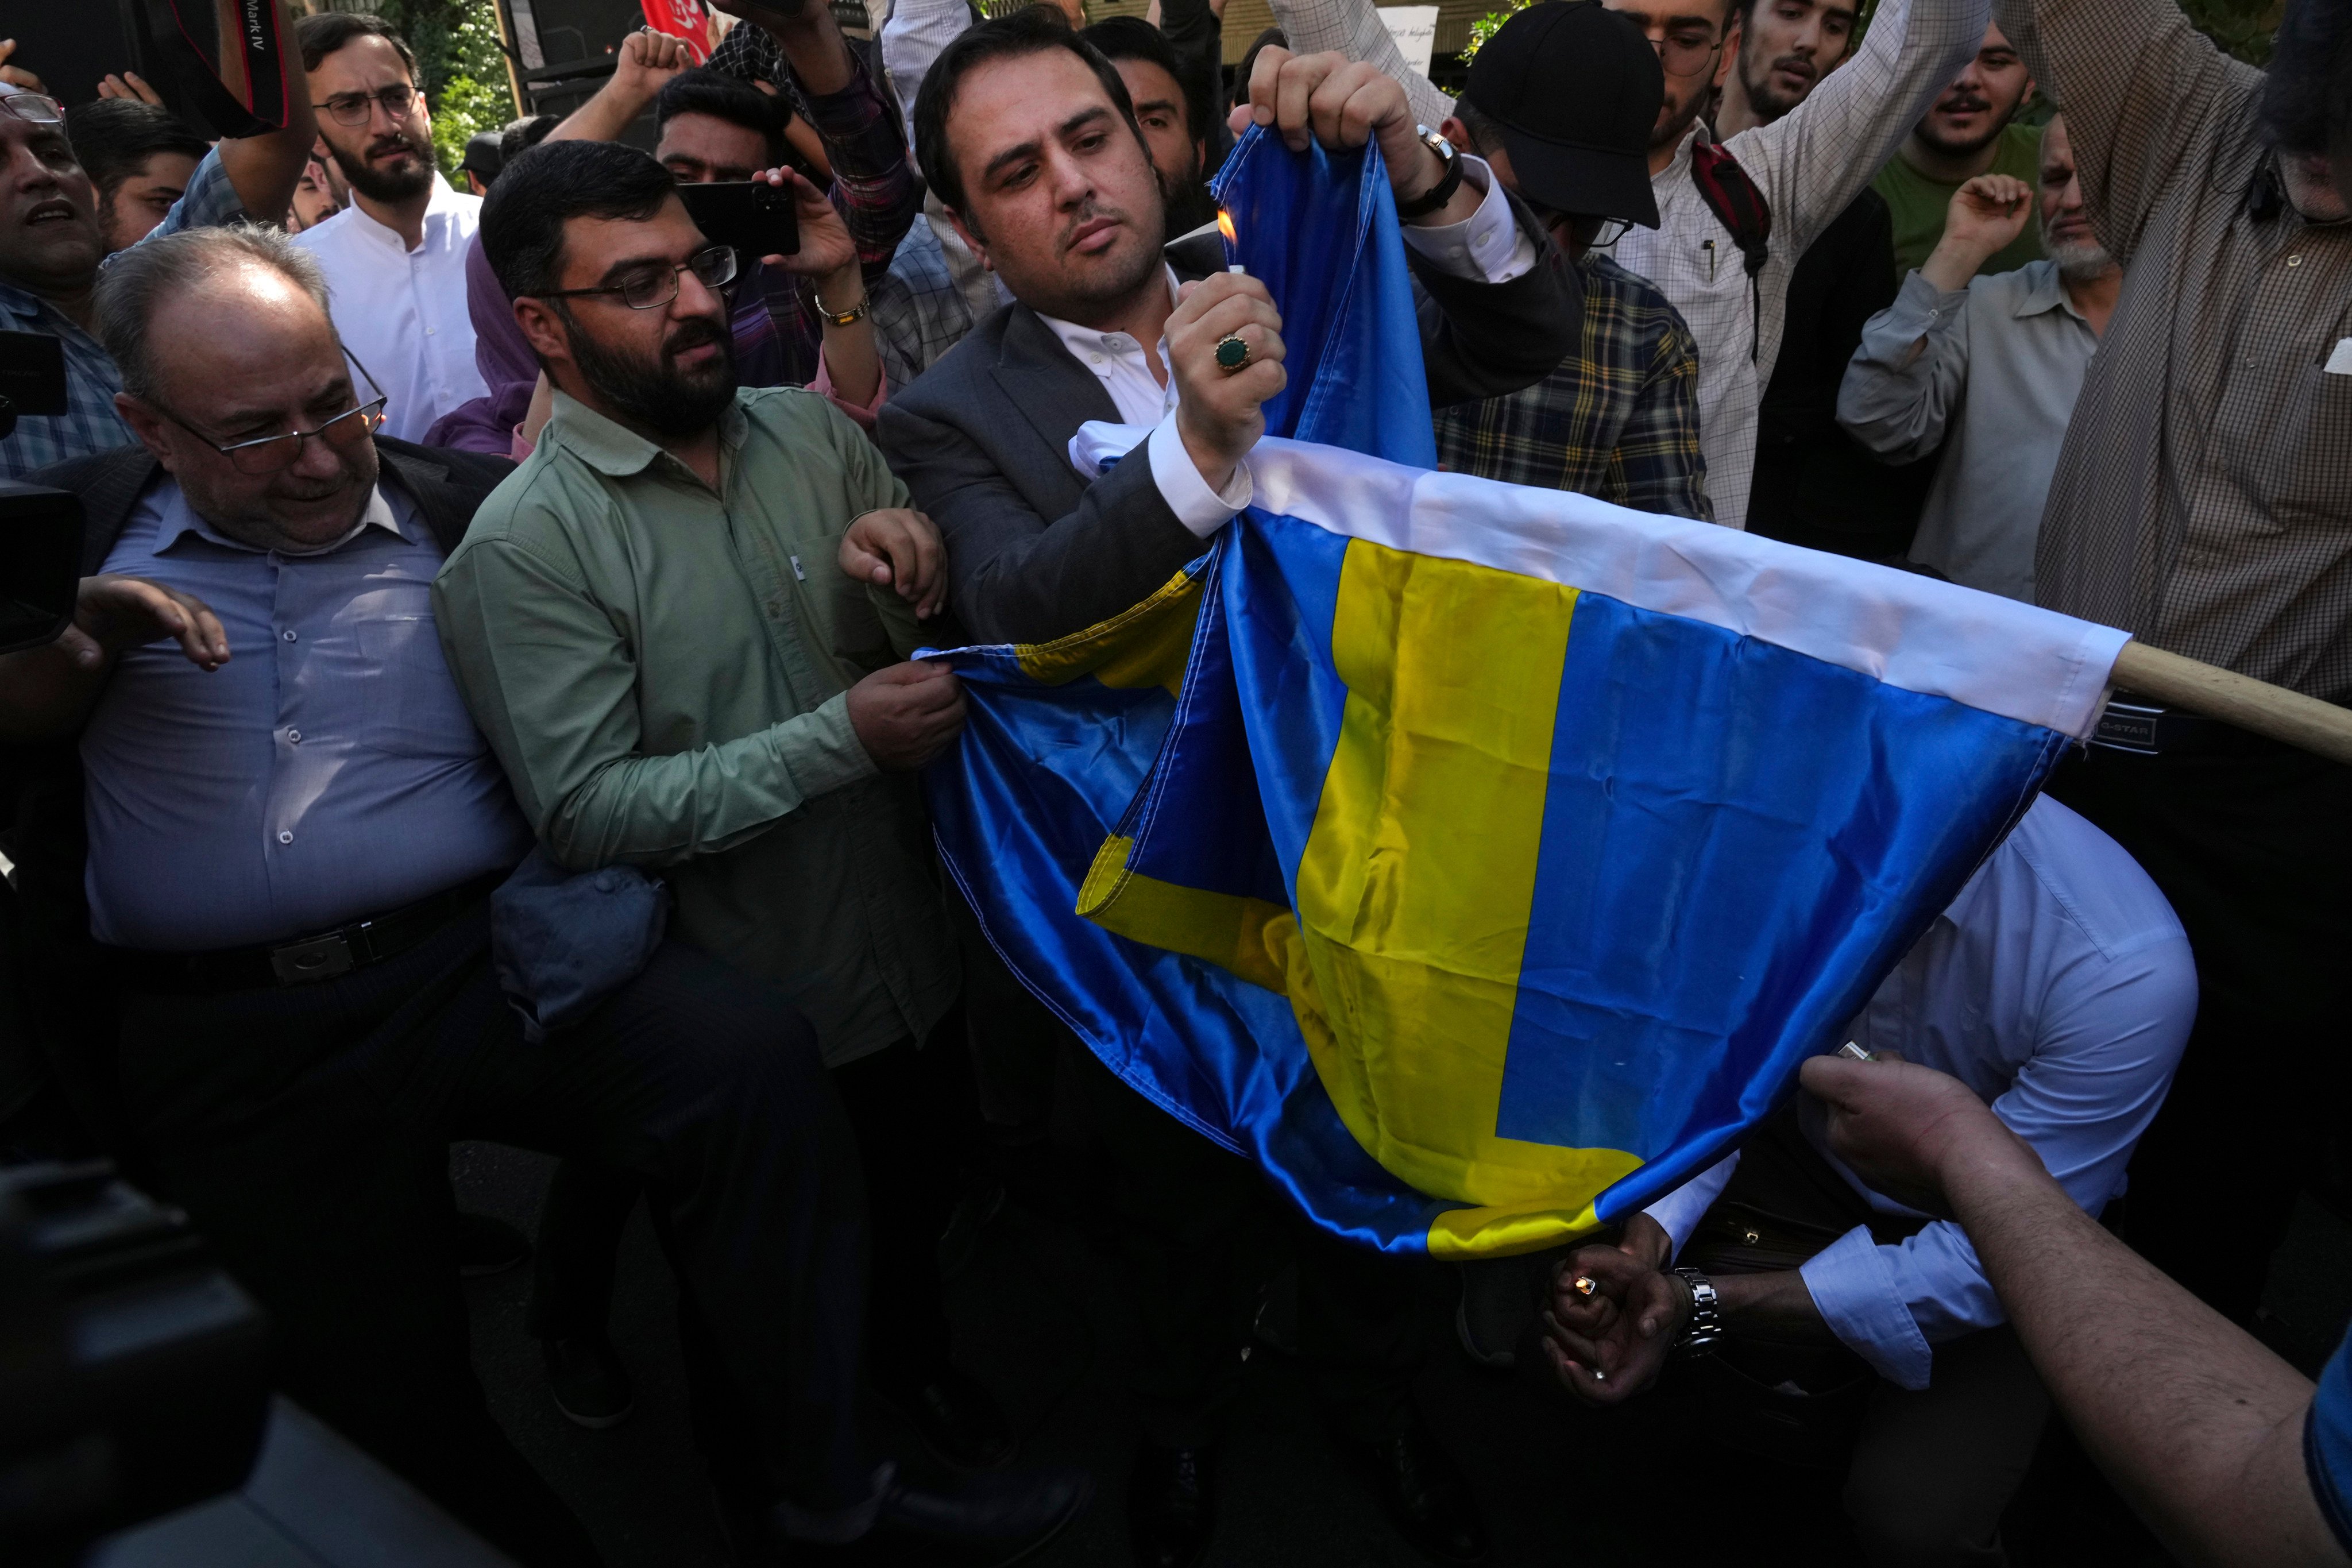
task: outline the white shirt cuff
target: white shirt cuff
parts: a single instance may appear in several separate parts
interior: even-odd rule
[[[1895,1385],[1915,1391],[1928,1387],[1934,1354],[1895,1278],[1885,1249],[1877,1245],[1866,1227],[1858,1226],[1802,1265],[1800,1272],[1826,1325],[1845,1344]]]
[[[1534,243],[1519,229],[1507,199],[1485,160],[1467,153],[1460,154],[1465,178],[1485,192],[1481,204],[1469,218],[1455,224],[1432,226],[1401,226],[1405,243],[1444,271],[1459,277],[1481,279],[1489,283],[1506,282],[1530,270],[1536,261]]]
[[[1727,1186],[1741,1158],[1738,1150],[1649,1205],[1644,1212],[1668,1234],[1672,1244],[1669,1260],[1677,1258],[1706,1212]]]
[[[1181,524],[1197,536],[1206,540],[1251,502],[1255,486],[1246,463],[1237,464],[1221,489],[1211,489],[1183,445],[1172,410],[1154,427],[1147,442],[1149,459],[1156,486]]]

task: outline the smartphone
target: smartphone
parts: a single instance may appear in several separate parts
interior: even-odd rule
[[[763,181],[680,184],[678,191],[690,215],[709,239],[732,247],[746,265],[770,254],[791,255],[799,249],[796,204],[792,186],[777,187]]]

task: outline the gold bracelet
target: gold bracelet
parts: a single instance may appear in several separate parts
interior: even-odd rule
[[[836,311],[826,306],[812,285],[811,297],[816,310],[824,321],[836,327],[845,328],[866,317],[869,310],[869,300],[864,298],[845,310]]]

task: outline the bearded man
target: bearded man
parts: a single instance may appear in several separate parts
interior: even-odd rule
[[[1868,321],[1840,391],[1837,415],[1847,430],[1884,462],[1906,463],[1943,450],[1910,557],[1968,586],[2031,602],[2035,593],[2034,558],[2045,500],[2082,382],[2120,293],[2122,270],[2092,232],[2064,121],[2053,116],[2043,133],[2039,191],[2001,174],[1980,175],[1955,193],[1940,241],[1922,268],[1907,275],[1895,302]],[[1984,265],[2032,225],[2047,256],[2013,271],[1990,271]]]
[[[959,1039],[949,1026],[961,980],[914,772],[950,745],[964,721],[959,684],[943,664],[905,661],[945,594],[940,539],[863,434],[824,395],[795,388],[738,388],[726,300],[737,257],[699,231],[660,163],[617,142],[547,142],[506,165],[485,205],[484,251],[552,386],[552,412],[531,455],[485,502],[436,583],[436,618],[452,672],[546,851],[569,869],[627,863],[656,869],[676,898],[674,929],[683,941],[764,982],[811,1023],[863,1157],[871,1237],[868,1378],[945,1458],[982,1465],[1009,1456],[1006,1423],[987,1389],[955,1365],[936,1247],[953,1205]],[[1067,1476],[1004,1483],[977,1512],[883,1492],[875,1525],[886,1541],[927,1531],[961,1544],[894,1561],[996,1561],[1033,1548],[1083,1505],[1084,1485]],[[811,1543],[843,1525],[788,1516],[785,1531]]]
[[[296,242],[317,258],[332,294],[334,322],[345,346],[385,393],[384,434],[417,441],[442,415],[488,392],[477,364],[463,263],[478,226],[481,198],[453,190],[436,172],[428,111],[417,82],[414,55],[400,36],[376,16],[330,11],[301,18],[296,29],[321,141],[352,190],[352,205],[334,216],[302,229]]]
[[[1874,183],[1893,214],[1895,268],[1898,277],[1924,266],[1941,240],[1951,202],[1961,186],[1988,174],[2004,176],[2032,187],[2041,166],[2042,128],[2016,121],[2036,85],[2023,58],[1997,25],[1989,25],[1976,54],[1933,104]],[[2014,270],[2043,256],[2038,226],[2023,225],[2011,242],[1984,259],[1979,269],[1990,274]]]

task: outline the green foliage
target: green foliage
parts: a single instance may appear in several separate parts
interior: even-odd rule
[[[1465,68],[1479,49],[1515,14],[1525,6],[1528,0],[1518,0],[1505,9],[1488,12],[1473,23],[1466,39],[1459,52],[1459,64]]]
[[[2272,51],[2273,37],[2279,23],[2283,6],[2278,0],[2182,0],[2182,7],[2194,26],[2227,51],[2248,63],[2266,67]]]
[[[414,49],[432,118],[433,139],[441,170],[455,183],[467,141],[477,132],[501,127],[519,113],[511,94],[493,0],[379,0],[376,12],[399,29]]]

